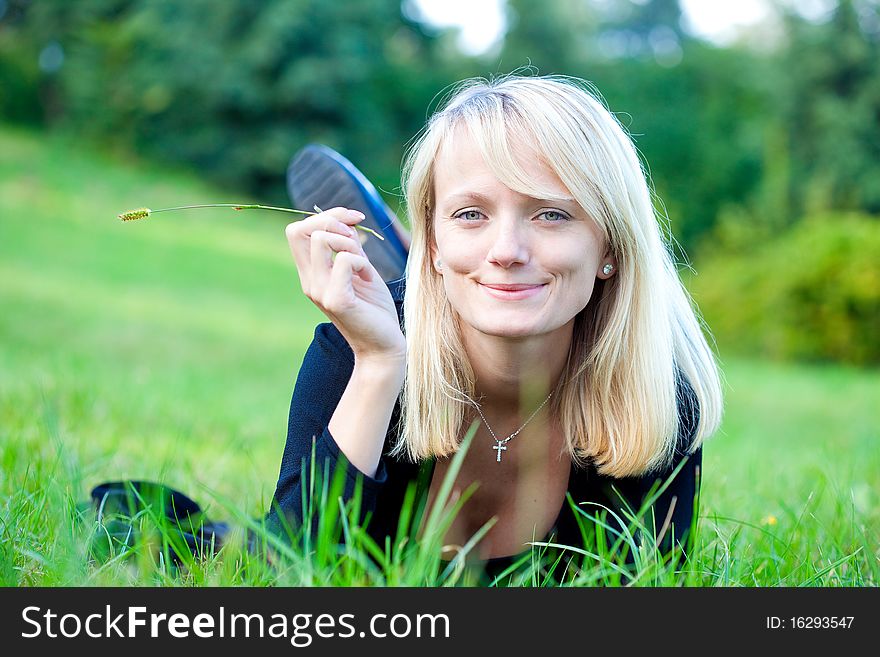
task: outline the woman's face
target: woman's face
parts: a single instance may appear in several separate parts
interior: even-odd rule
[[[605,244],[600,230],[575,201],[558,177],[535,157],[534,152],[522,143],[515,151],[520,165],[533,181],[567,199],[562,201],[533,198],[510,189],[493,174],[465,128],[459,125],[452,140],[442,146],[434,165],[434,243],[431,247],[433,267],[442,275],[448,300],[465,324],[485,334],[508,337],[522,337],[549,333],[567,324],[586,306],[592,294],[596,277],[609,278],[601,270],[606,263],[617,264],[605,257]],[[490,285],[524,285],[529,287],[517,292],[494,290]],[[442,259],[442,267],[437,270],[436,261]]]

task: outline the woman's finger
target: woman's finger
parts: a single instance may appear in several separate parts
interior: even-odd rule
[[[285,234],[297,271],[298,277],[303,291],[308,297],[310,287],[309,264],[309,255],[307,250],[303,248],[308,241],[301,236],[301,228],[298,221],[287,225],[285,229]]]
[[[339,207],[300,221],[289,223],[286,228],[285,232],[293,258],[297,267],[299,279],[304,292],[309,297],[312,288],[311,263],[311,235],[318,230],[354,237],[354,228],[350,225],[361,221],[364,217],[362,213]]]
[[[326,287],[326,293],[323,297],[325,306],[330,313],[340,315],[349,310],[356,301],[353,283],[353,277],[356,275],[368,282],[373,279],[370,270],[371,266],[367,258],[349,251],[337,253]]]
[[[326,292],[335,263],[334,256],[346,252],[360,256],[363,252],[361,247],[355,238],[347,237],[332,232],[317,230],[310,235],[310,292],[313,299],[326,298]]]
[[[292,247],[297,243],[301,243],[309,238],[312,232],[316,230],[325,230],[347,235],[354,235],[352,227],[364,219],[364,215],[356,211],[339,207],[305,219],[293,222],[287,225],[285,231],[288,240]]]

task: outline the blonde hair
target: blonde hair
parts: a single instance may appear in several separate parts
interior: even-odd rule
[[[661,232],[662,217],[655,212],[645,174],[631,139],[585,80],[560,76],[526,77],[511,74],[492,80],[477,78],[460,82],[410,146],[404,162],[403,181],[412,239],[407,266],[403,316],[408,345],[406,372],[401,398],[401,423],[393,453],[415,460],[454,454],[462,440],[468,407],[473,405],[475,381],[455,315],[447,299],[441,276],[431,266],[434,203],[433,164],[442,144],[449,140],[456,126],[463,123],[497,178],[515,191],[539,198],[553,198],[525,175],[513,154],[513,143],[528,139],[578,202],[601,229],[617,265],[615,275],[605,281],[598,279],[589,303],[577,314],[567,362],[553,396],[549,411],[558,418],[570,456],[580,467],[592,462],[600,473],[615,477],[639,475],[671,465],[680,431],[678,403],[689,403],[700,415],[684,449],[691,454],[720,425],[722,398],[718,367],[674,264],[670,243]],[[681,399],[679,387],[689,384],[692,400]]]

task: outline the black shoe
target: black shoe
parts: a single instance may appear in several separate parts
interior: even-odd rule
[[[296,207],[311,211],[315,205],[323,210],[339,206],[359,210],[367,217],[359,224],[376,231],[384,237],[384,242],[365,232],[359,232],[366,255],[386,283],[403,279],[409,246],[409,232],[385,203],[375,188],[353,164],[331,148],[317,144],[311,144],[298,151],[291,160],[287,172],[287,191]]]
[[[95,511],[96,529],[90,546],[92,557],[102,562],[122,550],[133,547],[137,541],[146,539],[140,518],[149,517],[153,529],[147,529],[157,543],[166,543],[172,560],[177,566],[186,561],[188,557],[201,558],[212,556],[221,548],[230,528],[228,523],[207,521],[199,505],[181,492],[155,482],[133,480],[108,482],[95,487],[91,492],[92,503],[81,507],[82,518],[86,519],[89,505]]]

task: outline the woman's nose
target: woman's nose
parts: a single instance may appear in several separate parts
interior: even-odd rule
[[[486,259],[503,267],[508,267],[516,263],[526,263],[529,258],[529,249],[527,232],[526,228],[518,218],[512,218],[497,219],[492,234],[492,242]]]

